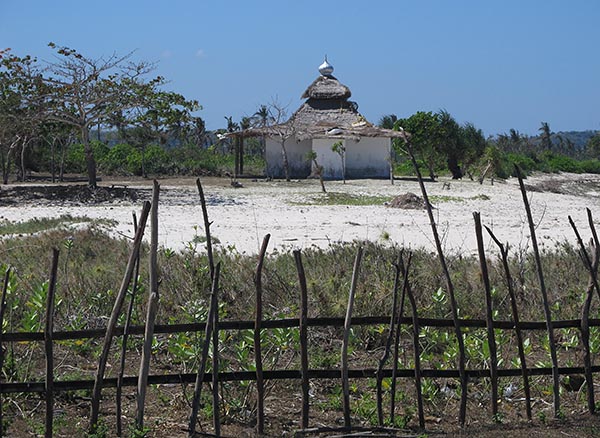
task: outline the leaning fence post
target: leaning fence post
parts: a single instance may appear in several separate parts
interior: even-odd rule
[[[406,140],[407,150],[416,173],[420,188],[423,196],[425,207],[427,211],[433,235],[440,264],[443,270],[449,295],[453,322],[459,349],[459,357],[458,368],[461,385],[461,396],[459,412],[459,425],[464,426],[466,418],[467,397],[468,385],[468,376],[466,372],[466,356],[463,337],[461,327],[461,323],[458,317],[458,310],[453,283],[447,265],[432,209],[426,189],[415,157],[410,142]]]
[[[401,329],[401,320],[403,316],[406,292],[409,285],[407,276],[404,275],[400,307],[395,317],[396,319],[396,329],[394,341],[394,348],[392,369],[390,403],[390,420],[391,424],[394,424],[395,418],[395,400],[397,379],[399,352],[399,348]],[[396,268],[402,270],[403,262],[403,254],[401,253],[398,259],[398,262]]]
[[[383,393],[382,389],[383,373],[384,366],[388,359],[390,352],[392,340],[394,336],[394,329],[396,325],[396,317],[398,302],[398,295],[400,271],[398,264],[394,264],[395,271],[394,286],[393,284],[392,309],[389,327],[383,354],[379,362],[377,373],[376,390],[377,404],[378,422],[380,426],[383,426]]]
[[[425,428],[425,420],[422,393],[422,382],[420,356],[419,333],[420,331],[418,315],[418,311],[415,298],[409,281],[407,279],[407,283],[406,291],[411,305],[412,311],[413,339],[415,374],[415,382],[417,398],[417,403],[419,423],[419,428]],[[408,278],[410,266],[412,258],[412,253],[409,253],[406,268],[402,259],[400,261],[404,277]]]
[[[144,337],[144,342],[139,370],[137,392],[137,403],[136,426],[137,430],[142,430],[144,421],[144,411],[151,355],[152,342],[154,335],[154,329],[159,300],[157,255],[158,249],[158,216],[159,184],[155,179],[153,189],[151,216],[151,239],[149,255],[149,300],[147,306],[147,314]]]
[[[209,351],[214,321],[214,313],[218,311],[217,290],[218,290],[220,271],[220,263],[218,263],[215,268],[214,278],[212,280],[211,295],[204,334],[203,348],[198,371],[196,376],[193,400],[189,424],[189,437],[191,438],[195,436],[196,423],[200,405],[202,385],[204,378]]]
[[[576,235],[580,249],[581,255],[584,260],[589,273],[589,279],[585,302],[582,308],[582,315],[580,327],[584,352],[584,370],[586,378],[588,409],[592,415],[595,410],[595,402],[593,382],[593,375],[591,365],[591,360],[589,322],[589,315],[594,289],[598,289],[597,271],[598,267],[599,249],[593,241],[593,256],[591,260],[586,249],[578,230],[570,215],[568,219]],[[591,213],[588,208],[588,215],[591,219]],[[593,227],[593,221],[589,222]]]
[[[132,277],[147,220],[150,209],[150,202],[145,202],[142,211],[140,219],[140,224],[135,235],[133,246],[130,253],[125,273],[118,293],[115,301],[107,327],[102,351],[100,356],[92,394],[90,422],[90,429],[92,432],[96,430],[98,418],[101,393],[105,370],[111,345],[119,315]]]
[[[552,365],[553,388],[554,398],[554,414],[557,418],[560,413],[560,395],[559,376],[557,352],[554,337],[554,331],[552,317],[547,294],[540,255],[535,230],[535,225],[532,215],[527,194],[519,167],[515,165],[517,175],[527,217],[530,231],[533,250],[536,263],[539,282],[543,301],[543,305],[549,341]]]
[[[348,367],[348,353],[349,339],[351,327],[351,321],[359,273],[360,266],[362,258],[363,248],[359,246],[356,256],[354,264],[346,314],[344,326],[344,330],[341,357],[343,401],[344,419],[344,424],[346,428],[351,428],[350,405]]]
[[[262,316],[262,272],[265,256],[271,234],[266,234],[264,238],[260,252],[256,269],[254,280],[256,291],[256,309],[254,333],[254,343],[255,357],[256,377],[257,399],[257,430],[258,434],[264,434],[264,397],[265,393],[264,388],[261,340]]]
[[[507,287],[509,294],[518,347],[518,352],[520,361],[522,377],[526,403],[526,412],[528,420],[532,420],[531,402],[531,398],[528,373],[525,351],[521,329],[516,296],[514,289],[512,277],[509,266],[508,259],[508,244],[506,248],[496,237],[489,227],[485,226],[487,231],[498,247],[500,251],[502,263],[506,279]]]
[[[490,356],[490,371],[492,391],[492,415],[496,416],[498,412],[498,388],[497,349],[493,324],[493,315],[491,289],[487,264],[485,253],[482,230],[481,217],[479,212],[473,212],[475,224],[476,235],[480,264],[481,273],[484,286],[486,306],[486,318],[487,334]]]
[[[54,395],[54,373],[53,350],[53,345],[54,307],[59,253],[58,249],[54,248],[50,279],[46,300],[46,308],[44,336],[46,363],[45,396],[46,400],[45,427],[45,438],[51,438],[53,434]]]
[[[302,407],[301,426],[304,429],[308,427],[309,419],[309,396],[308,357],[307,323],[308,317],[308,296],[305,272],[302,262],[300,249],[293,252],[299,279],[301,298],[299,325],[300,338],[301,364]]]
[[[216,289],[214,295],[215,310],[213,313],[213,322],[212,345],[213,350],[212,359],[212,384],[213,406],[213,423],[214,433],[218,438],[221,432],[220,415],[219,390],[219,328],[218,295],[218,289]]]
[[[135,271],[133,277],[133,283],[131,289],[131,295],[124,327],[123,333],[121,353],[119,372],[117,379],[116,398],[116,418],[117,436],[122,436],[122,390],[126,358],[127,346],[133,312],[138,281],[140,262],[140,253],[139,247],[135,264]],[[136,214],[133,213],[134,234],[136,232],[138,227]]]
[[[4,360],[4,350],[2,344],[3,326],[4,316],[7,305],[7,298],[8,286],[10,279],[11,272],[11,268],[7,267],[5,274],[4,279],[2,294],[0,301],[0,372],[3,368]],[[0,391],[0,438],[2,438],[3,434],[3,426],[2,395],[2,391]],[[3,383],[0,380],[0,389]]]

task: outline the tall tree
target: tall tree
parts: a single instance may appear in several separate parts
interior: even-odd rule
[[[45,81],[50,89],[49,98],[53,105],[48,115],[50,120],[71,125],[78,130],[85,152],[89,187],[95,188],[97,179],[96,161],[90,139],[90,129],[94,124],[120,110],[127,110],[135,106],[137,95],[131,85],[144,83],[144,76],[152,70],[153,66],[144,62],[130,62],[132,53],[122,56],[114,55],[94,59],[83,55],[73,49],[58,46],[49,42],[50,47],[56,50],[57,60],[48,64],[48,76]],[[160,82],[161,77],[154,80]]]
[[[25,176],[25,153],[28,145],[38,135],[40,126],[44,119],[46,102],[44,97],[45,87],[37,61],[29,56],[21,57],[14,55],[8,49],[0,52],[0,159],[2,167],[3,183],[7,184],[12,162],[16,160],[16,152],[20,149],[18,173],[22,180]]]
[[[394,114],[389,114],[381,117],[378,123],[378,127],[379,126],[386,129],[394,129],[394,125],[395,125],[398,119],[398,117]]]
[[[463,177],[463,171],[460,165],[465,156],[465,147],[461,133],[461,129],[459,125],[447,110],[440,110],[437,115],[439,123],[440,133],[439,142],[440,140],[440,149],[446,156],[448,168],[452,174],[452,179],[459,179]]]
[[[147,82],[128,78],[123,80],[123,86],[130,91],[129,104],[130,108],[125,110],[117,109],[109,118],[109,123],[117,128],[124,139],[141,150],[142,177],[147,178],[146,157],[146,147],[151,143],[162,145],[166,144],[170,139],[181,138],[185,133],[188,125],[193,122],[192,112],[201,108],[196,100],[188,100],[179,93],[164,91],[159,88],[165,82],[161,76]]]
[[[552,148],[552,142],[551,137],[552,133],[548,123],[546,122],[541,122],[541,127],[537,130],[541,132],[540,136],[541,144],[542,149],[549,150],[553,149]]]
[[[408,118],[397,120],[395,125],[400,126],[411,134],[411,142],[413,146],[415,154],[420,161],[424,163],[428,170],[429,176],[432,180],[436,180],[436,168],[438,165],[441,157],[440,148],[440,139],[441,133],[439,121],[436,115],[431,112],[427,112],[419,111]]]

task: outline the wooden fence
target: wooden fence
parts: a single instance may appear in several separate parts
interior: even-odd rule
[[[158,218],[157,211],[159,187],[155,184],[152,202],[144,203],[139,223],[135,220],[135,236],[127,266],[106,329],[74,331],[54,331],[53,320],[58,251],[54,251],[47,301],[44,332],[30,333],[0,333],[0,344],[19,342],[44,342],[46,376],[42,382],[0,382],[0,395],[12,393],[42,393],[46,406],[45,436],[52,436],[55,393],[91,389],[90,431],[98,427],[100,402],[103,388],[117,388],[117,435],[121,435],[121,391],[123,387],[136,386],[136,428],[143,429],[146,389],[149,385],[173,383],[195,384],[187,432],[190,437],[207,435],[197,431],[201,394],[205,382],[211,382],[213,414],[211,435],[221,436],[219,383],[229,381],[256,381],[256,429],[258,434],[265,433],[265,381],[294,379],[302,384],[302,403],[299,436],[331,432],[354,433],[359,428],[352,423],[349,379],[367,378],[376,380],[378,427],[379,436],[398,436],[403,431],[382,427],[395,414],[395,384],[399,377],[414,381],[419,428],[425,428],[425,411],[422,392],[422,378],[451,378],[460,380],[459,424],[464,426],[467,414],[468,381],[475,378],[488,378],[491,385],[491,415],[498,415],[499,379],[520,376],[525,397],[526,416],[532,418],[530,377],[541,375],[552,376],[554,414],[558,416],[561,412],[559,375],[584,374],[588,411],[595,413],[594,374],[600,371],[600,366],[593,364],[590,343],[590,327],[600,327],[600,319],[590,319],[590,310],[594,291],[600,295],[597,275],[600,243],[589,210],[588,217],[593,236],[591,247],[585,246],[572,219],[571,223],[577,237],[582,258],[589,273],[589,283],[580,319],[552,321],[532,218],[522,178],[518,175],[529,224],[546,319],[542,322],[521,322],[508,261],[508,250],[488,228],[487,232],[498,246],[511,303],[512,319],[508,321],[494,321],[489,277],[483,242],[483,228],[478,213],[474,213],[481,273],[486,301],[486,318],[482,320],[463,319],[459,317],[453,286],[423,182],[419,180],[430,218],[439,260],[443,269],[452,312],[452,319],[433,319],[420,317],[411,282],[411,252],[401,253],[397,260],[391,312],[386,316],[353,317],[353,309],[357,282],[364,250],[359,247],[355,259],[345,318],[309,318],[307,283],[300,250],[294,251],[300,293],[299,314],[297,318],[263,320],[262,293],[262,272],[270,235],[265,236],[257,262],[254,278],[256,293],[255,319],[251,321],[222,321],[218,320],[220,265],[213,260],[208,214],[200,180],[198,186],[204,218],[209,266],[212,281],[210,305],[206,321],[189,324],[156,325],[158,286],[156,262]],[[195,332],[204,334],[197,373],[150,375],[151,341],[157,334]],[[56,380],[54,374],[54,345],[57,341],[104,338],[94,380]],[[342,387],[343,426],[338,428],[311,428],[309,386],[313,379],[339,379]],[[261,332],[278,328],[299,328],[300,369],[264,370]],[[219,333],[223,330],[254,330],[254,371],[207,372],[207,361],[212,360],[211,370],[219,370]],[[130,285],[135,294],[141,244],[148,217],[151,223],[149,296],[145,326],[131,326],[132,303],[127,310],[125,326],[117,326]],[[420,333],[424,327],[448,328],[454,331],[459,350],[456,369],[428,369],[421,366]],[[348,351],[352,326],[389,325],[383,353],[376,368],[356,369],[351,367]],[[339,369],[310,369],[308,330],[315,327],[343,327]],[[584,353],[581,366],[559,367],[554,332],[564,328],[579,329],[580,345]],[[468,370],[464,341],[465,331],[470,328],[485,329],[489,352],[489,367]],[[522,330],[546,331],[548,338],[552,365],[548,367],[532,367],[527,360]],[[516,334],[520,368],[499,369],[495,330],[508,330]],[[125,377],[123,369],[128,336],[143,335],[144,341],[138,375]],[[398,369],[401,326],[411,328],[414,369]],[[118,376],[111,378],[104,378],[108,357],[114,337],[122,337],[121,361]],[[10,274],[9,269],[5,276],[0,309],[0,326],[5,316],[7,288]],[[388,377],[392,382],[389,411],[384,407],[382,383]],[[5,350],[0,348],[0,370],[5,358]]]

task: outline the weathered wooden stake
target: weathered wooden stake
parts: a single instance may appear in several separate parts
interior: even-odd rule
[[[195,436],[198,413],[200,408],[202,385],[205,376],[206,364],[208,359],[210,344],[214,322],[214,313],[218,311],[217,293],[218,289],[220,272],[220,262],[215,266],[215,273],[212,282],[210,303],[205,327],[202,353],[198,371],[196,375],[194,394],[189,424],[189,437],[191,438]]]
[[[568,219],[576,235],[581,252],[590,276],[586,293],[586,299],[582,308],[581,328],[580,327],[584,352],[584,369],[586,379],[588,410],[592,415],[595,411],[595,402],[591,356],[589,322],[589,315],[594,289],[599,290],[597,277],[599,254],[599,249],[593,241],[593,255],[591,259],[575,224],[570,215]],[[588,208],[588,215],[591,219],[591,213]],[[592,227],[594,222],[590,220]]]
[[[526,412],[528,420],[532,420],[531,397],[525,350],[518,311],[516,296],[514,289],[514,285],[508,261],[508,243],[506,247],[496,237],[489,227],[485,226],[486,230],[499,248],[500,252],[500,256],[504,271],[511,304],[511,307],[517,341],[520,364],[526,403]]]
[[[390,397],[390,421],[393,425],[395,421],[395,401],[397,380],[399,353],[401,326],[401,320],[403,316],[406,291],[409,285],[407,276],[404,276],[399,310],[396,315],[396,329],[394,341],[394,351],[393,358]],[[396,268],[402,270],[403,262],[403,254],[401,253],[398,259]]]
[[[422,383],[420,356],[419,334],[420,330],[419,326],[418,311],[415,298],[409,281],[408,281],[406,289],[412,310],[413,342],[415,371],[415,381],[419,424],[420,429],[425,427],[425,420],[422,393]],[[408,279],[412,257],[412,253],[409,252],[406,267],[404,267],[404,263],[402,259],[400,260],[402,272],[404,277]]]
[[[143,206],[142,213],[140,219],[140,224],[134,238],[133,246],[130,253],[125,273],[111,313],[106,332],[102,351],[99,358],[97,371],[92,396],[91,404],[90,427],[91,433],[96,430],[98,418],[101,393],[106,365],[118,319],[134,270],[139,250],[142,240],[151,205],[150,202],[145,202]]]
[[[450,273],[448,269],[432,209],[419,167],[416,161],[410,142],[406,142],[408,153],[416,173],[428,215],[433,235],[440,264],[443,270],[450,299],[451,310],[455,333],[458,342],[459,352],[458,368],[461,386],[461,396],[459,412],[459,423],[461,427],[465,425],[466,415],[468,384],[468,376],[466,372],[466,355],[460,321],[458,317],[458,306],[456,300],[454,288]]]
[[[143,431],[144,421],[144,411],[147,388],[150,363],[152,353],[151,353],[155,322],[158,309],[159,294],[158,287],[158,266],[157,262],[158,244],[158,216],[159,184],[155,179],[153,186],[153,190],[151,216],[151,238],[149,256],[149,300],[147,306],[147,314],[145,328],[144,341],[138,376],[137,397],[136,430]]]
[[[122,390],[125,367],[128,339],[130,332],[131,323],[135,301],[135,297],[137,289],[140,263],[140,252],[138,247],[138,251],[135,263],[135,271],[133,277],[133,283],[131,289],[130,300],[127,313],[122,341],[121,355],[120,362],[119,373],[117,378],[116,397],[116,418],[117,436],[122,436]],[[134,211],[133,216],[133,222],[134,234],[136,233],[138,227],[136,215]]]
[[[350,393],[348,373],[348,351],[351,326],[351,321],[355,297],[363,251],[363,247],[358,247],[358,249],[354,264],[352,277],[344,326],[344,330],[341,357],[341,365],[342,383],[343,399],[344,425],[347,429],[351,427],[350,404]]]
[[[3,330],[2,330],[5,312],[7,305],[7,295],[9,282],[12,269],[11,267],[7,267],[5,273],[2,294],[0,301],[0,372],[3,368],[4,360],[4,352],[2,340]],[[3,436],[3,421],[2,398],[2,393],[0,390],[0,438],[4,437]],[[0,389],[3,383],[0,380]]]
[[[265,256],[271,234],[267,234],[263,240],[254,277],[254,281],[256,290],[256,303],[254,335],[254,345],[255,359],[256,377],[257,399],[257,434],[264,434],[264,399],[265,393],[264,388],[263,369],[261,343],[262,313],[262,272]]]
[[[398,304],[398,296],[400,272],[398,264],[394,264],[395,271],[395,275],[392,293],[392,309],[386,342],[383,353],[378,365],[376,384],[376,392],[377,404],[378,422],[380,426],[383,426],[384,419],[383,418],[383,392],[382,388],[383,372],[384,367],[389,357],[393,338],[395,333],[397,308]]]
[[[301,298],[299,324],[301,363],[302,408],[301,423],[303,429],[308,428],[309,418],[309,385],[308,368],[309,364],[308,357],[308,339],[307,335],[308,307],[308,295],[305,272],[302,262],[300,249],[293,252],[299,279]]]
[[[484,246],[480,212],[473,212],[480,265],[485,294],[486,308],[486,318],[487,334],[490,356],[490,369],[492,393],[492,415],[496,416],[498,412],[498,369],[497,348],[494,331],[493,322],[493,315],[491,289],[489,276]]]
[[[215,268],[212,247],[212,243],[210,231],[210,227],[212,223],[209,219],[205,198],[203,190],[199,177],[196,182],[199,194],[203,216],[206,239],[207,256],[208,258],[210,275],[212,280],[214,276],[214,272]]]
[[[535,230],[535,224],[533,219],[527,194],[519,167],[515,165],[517,175],[530,230],[531,240],[535,258],[540,289],[542,295],[546,326],[549,339],[549,343],[552,365],[553,388],[554,402],[554,413],[555,417],[559,417],[560,413],[560,386],[557,354],[554,336],[554,327],[544,278],[542,265]]]
[[[212,384],[213,406],[213,423],[214,433],[218,438],[221,434],[220,411],[219,384],[219,328],[218,295],[218,289],[214,292],[215,310],[213,313],[212,352]]]
[[[45,437],[50,438],[53,436],[54,395],[54,372],[53,349],[53,340],[54,310],[58,264],[59,254],[59,250],[54,247],[50,279],[46,300],[46,310],[45,321],[44,338],[46,365],[45,394],[46,407],[45,418]]]

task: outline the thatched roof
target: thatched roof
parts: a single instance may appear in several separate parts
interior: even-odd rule
[[[254,128],[231,134],[235,136],[249,137],[254,136],[270,136],[282,138],[288,138],[294,136],[298,141],[310,138],[353,138],[357,139],[361,137],[408,138],[404,131],[396,131],[377,127],[368,122],[358,111],[358,104],[347,99],[351,96],[351,90],[330,74],[321,74],[303,93],[302,98],[307,99],[305,103],[284,123],[263,128]]]
[[[303,99],[347,99],[351,97],[351,92],[349,88],[341,83],[334,77],[330,75],[326,76],[321,75],[306,89],[302,96]]]

